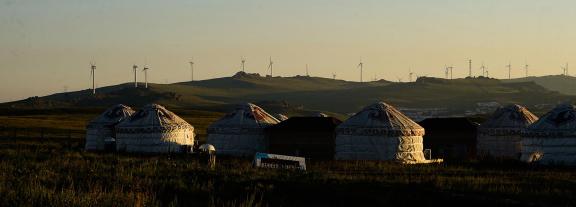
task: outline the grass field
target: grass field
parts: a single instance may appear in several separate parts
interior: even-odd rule
[[[536,206],[576,206],[576,168],[535,166],[514,162],[491,161],[421,165],[403,165],[387,162],[346,162],[309,160],[307,172],[256,169],[251,166],[251,160],[218,157],[216,169],[211,170],[200,164],[197,158],[191,155],[148,155],[83,152],[84,139],[50,138],[15,138],[5,137],[0,140],[0,206],[327,206],[421,205],[426,206],[451,205],[482,206],[495,205]],[[79,129],[96,114],[77,116],[73,113],[65,114],[49,114],[33,115],[28,114],[0,116],[1,123],[5,125],[73,129]],[[181,111],[180,115],[192,123],[201,134],[210,123],[222,114],[193,111]]]

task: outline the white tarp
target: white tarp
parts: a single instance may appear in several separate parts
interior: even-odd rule
[[[181,152],[183,145],[194,145],[194,128],[184,120],[161,106],[156,104],[150,104],[138,111],[125,121],[118,124],[116,128],[117,132],[117,148],[119,151],[136,152],[149,152],[153,153],[174,152]]]
[[[424,129],[419,125],[392,106],[382,102],[378,102],[365,108],[338,126],[336,132],[335,158],[338,160],[394,160],[406,163],[421,163],[426,162],[423,152],[423,141]]]
[[[105,146],[105,140],[113,140],[116,136],[114,130],[115,125],[128,118],[135,112],[130,107],[120,104],[118,104],[108,109],[90,122],[87,126],[86,142],[85,147],[86,150],[104,150]]]
[[[266,146],[265,139],[264,128],[271,125],[277,124],[279,121],[259,107],[250,103],[239,105],[234,110],[220,119],[208,127],[208,134],[207,143],[214,145],[217,154],[237,156],[252,156],[258,151],[265,151]]]
[[[489,156],[497,158],[504,158],[519,159],[521,152],[521,131],[525,129],[531,124],[537,121],[538,117],[531,113],[529,110],[522,106],[514,104],[497,109],[490,119],[483,123],[478,129],[477,144],[477,151],[480,156]]]
[[[562,104],[546,114],[539,120],[530,126],[523,132],[522,145],[522,160],[528,162],[535,162],[547,164],[553,164],[576,165],[576,109],[573,105],[567,104]]]

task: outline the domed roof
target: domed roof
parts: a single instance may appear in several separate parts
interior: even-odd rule
[[[379,102],[368,106],[348,119],[337,127],[337,133],[342,134],[350,134],[370,136],[374,135],[385,136],[424,136],[424,128],[402,113],[394,107],[384,102]]]
[[[135,111],[131,108],[122,104],[119,104],[109,108],[104,112],[90,122],[87,127],[90,128],[108,126],[112,126],[123,121],[124,120],[129,118],[134,112]]]
[[[538,117],[533,114],[526,108],[522,106],[516,104],[512,104],[505,107],[498,108],[490,118],[480,126],[480,130],[485,129],[495,129],[493,128],[502,129],[516,129],[520,130],[525,128],[538,120]]]
[[[576,109],[574,105],[570,104],[561,104],[546,114],[542,117],[536,122],[528,127],[525,132],[525,135],[531,137],[571,137],[576,136]]]
[[[212,124],[209,128],[263,128],[267,126],[272,125],[279,123],[279,121],[271,115],[258,106],[251,103],[246,103],[235,106],[237,107],[234,110]]]
[[[172,112],[166,109],[162,106],[157,104],[150,104],[145,106],[134,114],[128,119],[120,123],[117,127],[118,129],[125,128],[145,128],[157,130],[170,130],[178,128],[193,128],[190,124]]]

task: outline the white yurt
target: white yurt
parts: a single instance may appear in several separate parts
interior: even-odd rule
[[[87,150],[104,150],[107,142],[111,143],[115,143],[115,126],[122,121],[129,118],[134,112],[130,107],[120,104],[118,104],[108,109],[90,122],[89,122],[87,126],[87,130],[85,148]]]
[[[172,112],[157,104],[149,104],[139,110],[128,119],[118,124],[116,128],[117,134],[117,149],[120,151],[154,153],[177,152],[186,151],[184,146],[193,146],[195,134],[193,126]]]
[[[207,139],[207,143],[212,144],[216,149],[217,154],[237,156],[253,156],[257,152],[264,152],[266,149],[266,145],[264,129],[268,126],[276,124],[280,122],[261,108],[251,103],[248,103],[239,105],[230,113],[226,115],[208,127],[207,131],[208,135]]]
[[[568,165],[576,165],[576,109],[574,105],[568,104],[563,104],[558,106],[543,116],[538,121],[531,125],[524,131],[522,139],[522,160],[528,162],[535,162],[547,164],[554,163]]]
[[[425,162],[423,151],[423,136],[425,132],[424,128],[419,125],[392,106],[383,102],[379,102],[366,107],[361,111],[357,113],[341,124],[336,129],[335,152],[335,159],[340,160],[390,160],[399,161],[405,163],[416,163]]]
[[[530,125],[538,120],[538,117],[531,113],[529,110],[522,106],[514,104],[504,107],[498,108],[492,116],[478,128],[477,143],[477,151],[478,155],[483,157],[488,156],[495,158],[514,159],[519,159],[521,154],[521,132]]]

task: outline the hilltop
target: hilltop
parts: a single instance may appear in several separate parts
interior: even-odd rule
[[[533,82],[553,91],[557,91],[564,94],[572,95],[576,95],[576,77],[563,75],[548,75],[550,76],[533,77],[520,78],[509,80],[503,80],[503,82],[515,83],[520,82]]]
[[[234,104],[244,102],[255,102],[273,113],[286,113],[292,115],[310,114],[317,112],[334,112],[335,115],[352,113],[377,100],[383,100],[400,107],[419,108],[445,108],[451,112],[458,113],[475,108],[478,102],[520,103],[530,107],[543,104],[553,104],[571,100],[575,97],[550,90],[532,81],[528,82],[502,81],[483,77],[449,80],[437,78],[420,77],[416,82],[398,83],[382,80],[363,83],[316,77],[303,76],[285,77],[264,77],[257,74],[239,72],[232,76],[207,80],[166,84],[149,84],[149,88],[134,88],[133,84],[127,83],[97,89],[97,95],[92,95],[90,90],[54,94],[43,97],[33,97],[19,101],[0,104],[4,108],[66,108],[70,107],[91,108],[102,108],[118,103],[122,103],[138,107],[151,102],[155,102],[173,108],[218,111],[229,111]]]

